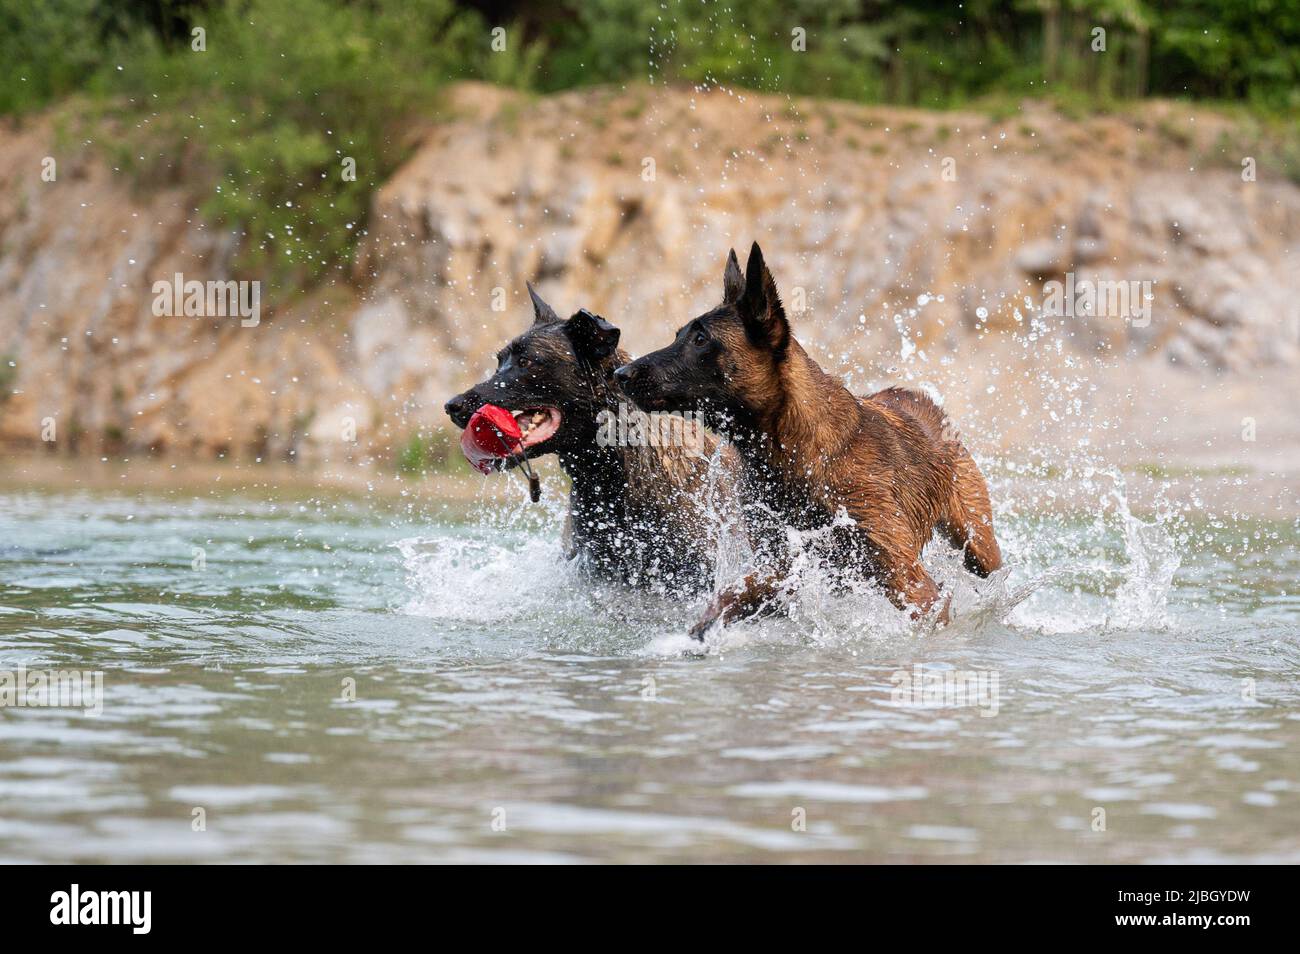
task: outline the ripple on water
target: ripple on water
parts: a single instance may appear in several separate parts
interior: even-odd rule
[[[705,601],[592,584],[561,559],[555,524],[473,526],[336,509],[216,501],[0,497],[0,665],[104,669],[104,714],[20,708],[0,713],[0,861],[236,861],[945,860],[1017,861],[1300,860],[1300,784],[1293,781],[1300,740],[1300,629],[1295,527],[1269,524],[1258,547],[1234,526],[1131,524],[1113,501],[1098,519],[999,514],[1009,566],[1002,576],[976,584],[944,553],[926,555],[953,596],[959,622],[944,631],[913,625],[870,585],[841,591],[808,562],[790,615],[733,627],[697,645],[684,632]],[[997,708],[957,704],[926,708],[893,697],[893,676],[919,666],[941,673],[996,673]],[[1110,835],[1092,831],[1096,807],[1107,809]],[[1173,539],[1183,560],[1171,575],[1165,547]],[[207,831],[191,830],[193,808],[206,807]],[[491,829],[494,808],[509,820],[506,833]]]

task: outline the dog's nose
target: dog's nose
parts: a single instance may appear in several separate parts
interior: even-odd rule
[[[625,386],[631,382],[635,375],[636,371],[632,364],[627,364],[616,369],[613,375],[620,386]]]
[[[444,409],[453,422],[459,426],[463,426],[463,422],[469,417],[467,396],[462,394],[454,397],[446,402]]]

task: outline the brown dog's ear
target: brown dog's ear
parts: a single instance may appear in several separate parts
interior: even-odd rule
[[[723,304],[733,304],[739,300],[745,289],[745,276],[741,271],[735,251],[730,249],[724,273],[724,291]]]
[[[537,293],[530,283],[526,283],[530,298],[534,307],[535,324],[545,324],[561,321],[555,312]]]
[[[785,353],[790,334],[789,326],[772,276],[764,261],[760,246],[755,242],[751,249],[747,264],[744,291],[736,305],[748,336],[755,345],[767,348],[779,357]]]
[[[604,319],[582,308],[565,323],[565,331],[578,357],[596,364],[616,352],[620,336],[620,330]]]

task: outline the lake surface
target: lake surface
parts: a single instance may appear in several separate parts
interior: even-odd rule
[[[0,861],[392,862],[785,861],[1300,861],[1300,537],[1294,519],[1209,519],[1185,512],[1143,522],[1129,518],[1121,491],[1098,493],[1095,511],[1060,516],[1025,508],[999,517],[1009,573],[975,588],[943,552],[928,557],[955,594],[958,621],[946,630],[915,629],[876,592],[834,593],[811,567],[791,616],[733,627],[699,651],[683,634],[702,602],[593,585],[560,561],[556,513],[519,505],[489,520],[460,520],[436,501],[380,506],[358,500],[30,491],[0,493],[0,670],[102,670],[102,714],[52,707],[0,707]]]

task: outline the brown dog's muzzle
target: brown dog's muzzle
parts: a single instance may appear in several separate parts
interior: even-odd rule
[[[642,409],[647,411],[661,410],[666,407],[659,383],[659,376],[653,368],[644,363],[644,359],[639,359],[617,369],[614,373],[614,377],[622,392]]]

